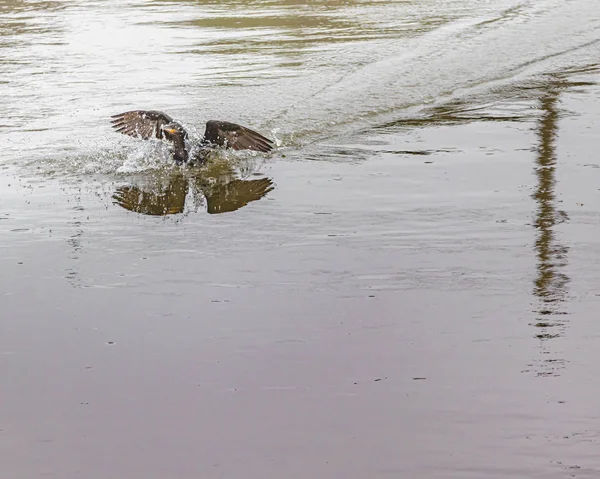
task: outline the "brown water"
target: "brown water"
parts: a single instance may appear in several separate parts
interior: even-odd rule
[[[600,238],[600,89],[599,85],[600,14],[595,1],[439,0],[388,2],[13,1],[0,2],[0,478],[115,479],[407,477],[411,478],[600,477],[599,360]],[[200,169],[173,167],[165,145],[128,139],[110,131],[108,116],[133,108],[160,108],[201,132],[203,122],[212,118],[242,122],[278,140],[273,155],[222,154]]]

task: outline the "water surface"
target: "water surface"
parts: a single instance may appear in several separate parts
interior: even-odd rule
[[[235,1],[0,1],[0,461],[2,473],[14,479],[84,477],[91,479],[233,477],[424,477],[597,477],[600,472],[597,401],[599,248],[598,163],[600,16],[595,1],[458,0],[305,2]],[[202,168],[172,166],[165,144],[133,140],[110,131],[109,115],[136,108],[163,109],[201,135],[206,119],[240,121],[277,141],[273,154],[218,154]]]

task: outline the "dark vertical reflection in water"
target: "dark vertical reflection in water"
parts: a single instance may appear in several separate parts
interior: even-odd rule
[[[537,188],[533,196],[538,205],[534,225],[537,230],[535,246],[537,258],[537,274],[534,284],[534,292],[538,305],[534,311],[537,316],[535,325],[538,329],[535,336],[541,340],[542,354],[549,355],[547,340],[559,337],[564,333],[568,321],[564,318],[567,313],[564,308],[568,290],[569,277],[563,272],[567,262],[568,248],[560,243],[556,235],[555,226],[567,220],[568,216],[566,212],[558,209],[556,203],[556,178],[557,170],[556,139],[558,132],[558,116],[557,105],[562,85],[558,83],[551,83],[538,102],[542,115],[537,126],[538,145],[536,162]],[[564,365],[564,359],[551,357],[544,360],[537,374],[541,376],[557,375],[557,369]]]
[[[79,268],[79,263],[83,248],[83,243],[85,226],[83,219],[85,212],[84,208],[81,203],[81,197],[77,194],[74,198],[75,205],[72,210],[73,214],[72,221],[68,221],[68,226],[72,231],[67,241],[69,245],[71,253],[69,257],[73,264],[67,269],[65,278],[67,279],[72,286],[77,288],[82,287],[82,280]]]

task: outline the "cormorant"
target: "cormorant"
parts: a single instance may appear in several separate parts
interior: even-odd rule
[[[273,142],[257,132],[240,125],[224,121],[211,120],[207,121],[205,133],[200,142],[200,148],[190,159],[190,150],[186,148],[185,141],[188,137],[188,133],[182,125],[163,112],[157,111],[134,110],[111,116],[112,126],[119,132],[136,138],[147,139],[151,138],[164,139],[173,144],[173,159],[179,164],[188,162],[188,160],[204,162],[207,152],[217,147],[224,147],[236,150],[252,150],[262,152],[270,152],[273,147]]]

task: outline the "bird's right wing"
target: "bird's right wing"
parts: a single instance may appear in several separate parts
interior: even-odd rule
[[[137,138],[148,139],[154,137],[158,139],[163,139],[164,135],[162,131],[162,126],[172,122],[174,120],[168,115],[159,111],[154,111],[134,110],[111,116],[111,122],[116,131]]]
[[[257,132],[243,126],[237,124],[224,121],[211,120],[206,123],[206,128],[204,140],[214,145],[223,146],[237,150],[251,150],[263,152],[270,152],[273,148],[272,141]]]

